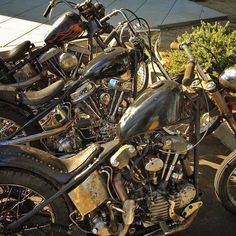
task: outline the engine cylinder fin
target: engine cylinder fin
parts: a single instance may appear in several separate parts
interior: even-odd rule
[[[157,192],[156,191],[156,196],[155,196],[153,201],[149,202],[148,206],[149,208],[150,214],[150,218],[151,222],[155,223],[161,221],[163,221],[171,218],[169,216],[169,211],[170,205],[166,196],[161,195],[161,193]],[[188,183],[185,183],[180,186],[179,191],[169,197],[175,202],[175,210],[182,208],[186,206],[192,201],[193,201],[196,194],[196,190],[193,185]]]

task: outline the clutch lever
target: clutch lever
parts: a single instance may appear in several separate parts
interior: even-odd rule
[[[46,19],[49,15],[49,19],[50,19],[53,11],[56,5],[57,0],[51,0],[48,6],[43,14],[43,15]]]

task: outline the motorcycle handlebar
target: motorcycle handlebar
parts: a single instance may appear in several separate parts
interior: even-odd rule
[[[52,7],[51,3],[50,3],[45,11],[44,11],[43,15],[46,19],[50,13],[52,9]]]
[[[195,59],[191,51],[188,46],[189,45],[191,45],[191,41],[190,43],[182,43],[172,42],[170,45],[170,47],[171,49],[184,50],[189,59],[189,61],[186,65],[185,68],[184,77],[182,81],[182,84],[185,86],[190,86],[194,79],[194,74],[195,64]]]
[[[191,61],[187,63],[185,67],[184,77],[182,81],[182,84],[185,86],[190,86],[192,83],[194,79],[194,75],[195,63]]]
[[[181,46],[182,45],[176,42],[172,42],[170,45],[170,48],[176,50],[182,50]]]
[[[101,19],[100,20],[101,23],[105,22],[112,18],[113,16],[118,14],[120,12],[117,10],[115,10],[109,14],[105,16]]]

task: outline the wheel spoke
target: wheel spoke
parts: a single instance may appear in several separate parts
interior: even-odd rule
[[[227,184],[227,188],[228,196],[230,200],[232,203],[233,204],[236,206],[236,169],[234,169],[228,179]]]
[[[1,192],[0,193],[0,225],[4,227],[25,215],[34,208],[40,203],[44,200],[44,197],[32,190],[28,188],[15,185],[9,185],[0,185]],[[25,232],[30,235],[31,235],[30,231],[39,233],[38,235],[48,235],[48,231],[44,232],[48,229],[49,230],[48,226],[55,221],[54,214],[50,206],[44,208],[23,225],[21,231]]]

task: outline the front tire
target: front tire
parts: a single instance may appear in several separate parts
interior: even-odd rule
[[[221,203],[225,209],[229,211],[233,214],[236,215],[236,151],[234,151],[223,161],[215,176],[214,185],[216,194]]]
[[[47,181],[42,178],[35,175],[31,173],[20,170],[5,169],[1,169],[0,172],[0,228],[2,231],[6,230],[7,225],[16,220],[31,210],[36,206],[42,201],[52,196],[57,190]],[[67,206],[65,202],[62,198],[57,198],[48,206],[47,206],[41,211],[34,215],[31,219],[24,223],[23,227],[19,230],[17,235],[59,235],[57,234],[53,234],[47,227],[43,228],[37,228],[36,225],[46,225],[51,223],[61,225],[68,226],[68,211]]]

